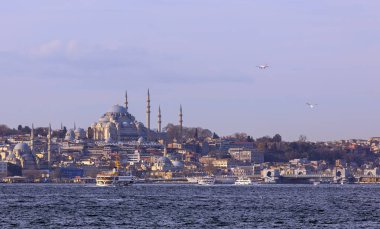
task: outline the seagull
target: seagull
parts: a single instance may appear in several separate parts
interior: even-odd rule
[[[308,102],[305,104],[308,106],[312,109],[313,109],[319,104],[312,104]]]
[[[263,70],[269,67],[269,65],[265,64],[266,65],[261,65],[255,66],[258,68]]]

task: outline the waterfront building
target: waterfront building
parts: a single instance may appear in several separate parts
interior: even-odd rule
[[[140,161],[140,154],[137,150],[133,153],[130,153],[126,154],[127,158],[127,162],[132,164],[137,163],[141,162]]]
[[[255,166],[236,166],[238,167],[231,168],[233,175],[240,177],[252,176],[255,175]]]
[[[20,176],[22,175],[22,171],[20,166],[6,161],[0,161],[0,178],[3,178],[13,176]]]
[[[254,148],[254,144],[253,142],[243,141],[238,141],[234,139],[224,139],[220,141],[220,142],[216,147],[223,152],[229,152],[227,151],[231,148],[243,148],[248,150],[252,150],[256,148]]]
[[[168,157],[160,157],[154,164],[152,167],[152,171],[169,171],[173,168],[173,164],[172,163]]]
[[[364,172],[363,172],[365,176],[380,176],[380,169],[376,167],[377,168],[369,169],[364,169]]]
[[[219,168],[227,168],[231,167],[231,160],[229,159],[217,159],[213,161],[212,164],[214,167]]]
[[[259,163],[263,163],[264,161],[264,153],[261,151],[257,149],[236,148],[230,148],[228,151],[228,152],[231,156],[233,158],[236,160],[244,162],[254,163],[258,164]]]

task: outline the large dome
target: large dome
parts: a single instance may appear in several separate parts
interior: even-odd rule
[[[172,165],[172,164],[169,158],[167,157],[160,157],[157,161],[157,163],[159,163],[167,165]]]
[[[110,113],[128,113],[127,109],[124,107],[117,105],[115,105],[111,107],[108,111]]]
[[[19,143],[15,145],[14,150],[18,150],[25,153],[29,152],[30,148],[29,147],[26,143]]]

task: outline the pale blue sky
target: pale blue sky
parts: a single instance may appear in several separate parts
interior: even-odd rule
[[[211,129],[222,135],[244,132],[257,137],[279,133],[287,140],[295,140],[302,133],[312,140],[332,140],[352,138],[366,138],[380,135],[380,108],[378,104],[380,97],[380,1],[374,0],[326,0],[316,1],[294,0],[191,0],[120,0],[116,1],[90,0],[23,0],[1,1],[0,14],[0,64],[1,96],[0,122],[14,127],[18,124],[46,125],[50,122],[57,128],[61,122],[70,127],[75,120],[78,126],[87,127],[114,104],[123,104],[124,92],[128,90],[130,111],[139,120],[145,122],[145,109],[146,89],[150,87],[152,98],[152,122],[155,128],[158,105],[162,108],[164,124],[177,122],[179,104],[183,104],[185,126],[199,126]],[[266,63],[272,66],[268,70],[260,71],[254,66]],[[312,111],[304,104],[309,101],[321,105]]]

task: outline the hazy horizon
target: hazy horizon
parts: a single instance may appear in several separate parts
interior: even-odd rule
[[[272,0],[250,1],[245,0],[227,1],[208,0],[196,1],[155,0],[139,1],[40,0],[34,1],[17,0],[3,3],[0,9],[0,71],[2,107],[0,111],[0,123],[17,128],[18,124],[26,125],[47,126],[49,122],[57,129],[61,123],[72,128],[74,121],[78,127],[86,128],[94,122],[114,104],[124,105],[124,92],[128,89],[129,111],[140,121],[145,123],[146,91],[150,88],[152,109],[151,118],[152,127],[156,129],[158,105],[161,105],[163,124],[178,123],[179,105],[183,106],[184,126],[207,128],[221,135],[229,135],[238,132],[245,132],[255,138],[279,133],[285,140],[296,140],[301,134],[313,141],[359,138],[364,139],[380,135],[376,122],[380,114],[380,108],[376,105],[380,97],[379,89],[380,29],[379,1],[318,1],[285,0],[280,2]],[[260,70],[255,67],[260,64],[270,64],[269,69]],[[308,108],[305,102],[318,103],[315,109]]]

